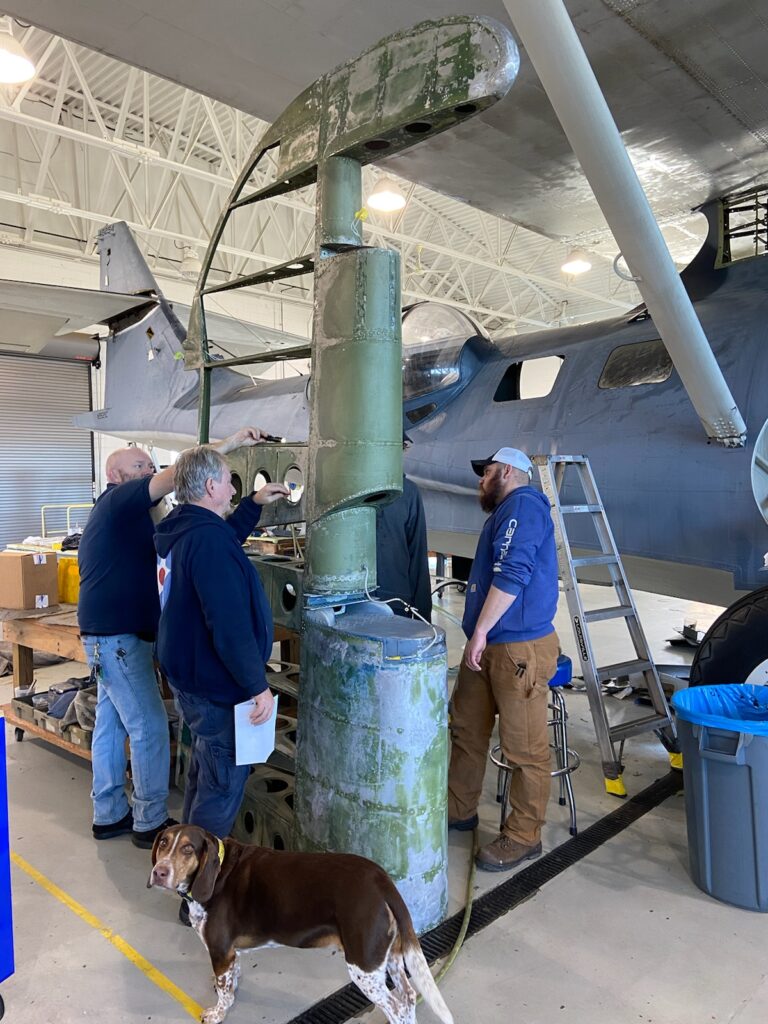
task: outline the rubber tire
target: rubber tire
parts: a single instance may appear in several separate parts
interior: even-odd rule
[[[16,742],[21,742],[24,738],[25,732],[26,731],[19,727],[15,727],[14,735]]]
[[[689,678],[689,686],[743,683],[754,669],[762,662],[768,660],[768,585],[752,592],[737,601],[723,612],[706,633],[694,655]]]

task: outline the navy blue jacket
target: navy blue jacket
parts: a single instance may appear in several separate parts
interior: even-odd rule
[[[241,547],[259,520],[261,508],[247,496],[226,520],[197,505],[180,505],[158,525],[155,540],[161,608],[156,656],[173,687],[229,707],[267,689],[265,665],[271,654],[274,633],[271,613],[259,576]]]
[[[466,636],[471,638],[491,585],[506,593],[515,595],[516,599],[488,634],[487,640],[489,644],[527,641],[541,638],[553,631],[553,623],[558,601],[558,569],[553,527],[548,499],[531,486],[524,486],[511,492],[490,515],[482,530],[469,578],[462,626]]]
[[[117,484],[110,483],[97,500],[83,532],[78,551],[80,582],[78,609],[78,622],[82,634],[111,635],[125,633],[142,635],[147,639],[154,639],[160,612],[155,576],[154,524],[149,513],[154,503],[149,494],[150,477]]]

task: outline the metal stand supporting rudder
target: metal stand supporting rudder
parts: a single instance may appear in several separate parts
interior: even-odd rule
[[[624,742],[628,737],[650,731],[654,731],[670,754],[678,753],[675,725],[641,626],[634,601],[587,456],[539,455],[532,459],[539,472],[542,489],[551,505],[560,574],[564,589],[599,747],[607,793],[622,797],[626,795],[621,757]],[[642,675],[653,709],[652,713],[611,725],[608,719],[602,686],[606,680],[628,678]],[[597,664],[589,629],[590,624],[610,619],[624,619],[637,657],[629,661],[601,666]],[[580,587],[583,581],[578,578],[578,569],[601,565],[607,569],[618,603],[593,610],[585,610]],[[598,555],[574,556],[567,523],[570,516],[590,516],[600,550]],[[569,495],[573,496],[576,484],[580,489],[578,503],[562,500],[567,469]]]

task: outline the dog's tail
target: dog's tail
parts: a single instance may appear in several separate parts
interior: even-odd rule
[[[410,913],[396,889],[397,899],[388,900],[393,915],[397,924],[403,959],[413,985],[436,1016],[445,1024],[453,1024],[453,1017],[444,1000],[433,977],[412,924]]]
[[[436,984],[417,938],[414,945],[406,941],[403,944],[403,957],[412,982],[414,986],[430,1008],[444,1024],[453,1024],[453,1018]]]

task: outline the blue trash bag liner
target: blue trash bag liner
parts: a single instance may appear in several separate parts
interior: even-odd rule
[[[672,699],[672,705],[680,718],[692,724],[768,737],[768,686],[748,684],[728,684],[694,687],[676,692]]]

